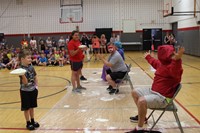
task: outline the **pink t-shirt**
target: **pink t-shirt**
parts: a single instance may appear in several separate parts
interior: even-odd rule
[[[92,48],[100,48],[100,43],[98,38],[93,38],[92,41]]]

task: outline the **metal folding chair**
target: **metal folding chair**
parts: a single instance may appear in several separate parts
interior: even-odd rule
[[[130,85],[132,90],[133,90],[133,85],[129,75],[130,70],[131,72],[131,66],[133,65],[130,64],[125,66],[127,66],[127,71],[125,75],[122,79],[117,80],[118,84],[117,82],[117,89],[119,89],[121,83],[122,84],[125,80],[126,84],[128,81]]]
[[[165,111],[169,111],[173,112],[174,115],[177,123],[181,132],[182,133],[184,133],[183,129],[180,122],[177,112],[178,110],[175,104],[174,105],[174,100],[177,95],[179,92],[182,86],[180,83],[176,88],[176,91],[172,99],[171,98],[168,104],[165,108],[150,108],[152,111],[148,117],[147,120],[152,116],[153,118],[153,122],[154,122],[150,130],[151,132],[152,130],[157,123],[165,112]],[[153,116],[153,114],[156,110],[161,111],[162,111],[162,112],[159,117],[158,117],[156,121],[155,120]]]

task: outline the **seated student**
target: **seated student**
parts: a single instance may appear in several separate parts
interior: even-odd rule
[[[45,47],[44,54],[45,52],[46,56],[51,53],[50,52],[50,51],[48,47]]]
[[[66,64],[70,64],[69,57],[68,50],[66,50],[66,54],[64,55],[65,61]]]
[[[4,53],[2,59],[2,61],[1,65],[5,68],[9,69],[10,70],[11,69],[11,65],[9,65],[7,64],[11,61],[10,60],[7,55],[8,54]]]
[[[0,69],[5,68],[6,64],[5,66],[2,62],[2,58],[0,53]]]
[[[55,54],[56,64],[59,64],[59,60],[60,56],[59,51],[55,51],[55,52],[54,56]]]
[[[49,64],[50,65],[56,66],[54,65],[56,65],[56,61],[55,56],[53,53],[49,59],[48,58]]]
[[[33,52],[31,56],[32,61],[32,65],[38,65],[38,56],[36,52]]]
[[[44,54],[41,54],[41,58],[40,56],[38,65],[41,66],[46,66],[47,64],[47,59]]]
[[[122,79],[125,75],[127,71],[127,67],[118,51],[117,51],[115,46],[112,42],[108,47],[108,52],[109,50],[110,55],[107,62],[106,60],[105,60],[103,56],[99,54],[98,57],[99,55],[99,57],[107,67],[109,67],[108,71],[107,69],[106,71],[107,75],[106,76],[106,80],[108,81],[109,87],[106,89],[109,90],[109,94],[115,94],[119,92],[119,91],[116,87],[116,83],[114,82],[118,79]]]
[[[124,51],[122,47],[121,42],[115,42],[114,44],[117,50],[123,59],[124,60],[125,60],[124,55]],[[105,65],[104,64],[102,71],[101,79],[102,78],[105,82],[106,80],[106,70],[110,68],[108,67]]]
[[[10,62],[7,64],[7,69],[8,67],[11,68],[16,69],[19,63],[18,64],[18,59],[16,55],[13,53],[12,53]]]
[[[137,105],[138,111],[138,115],[134,117],[130,117],[131,121],[134,122],[138,122],[138,126],[132,131],[128,132],[129,133],[135,133],[144,132],[143,125],[145,121],[147,112],[147,108],[161,108],[166,106],[167,104],[168,99],[172,98],[176,90],[177,85],[181,82],[181,78],[183,71],[182,66],[182,62],[181,58],[184,52],[184,48],[180,48],[176,54],[174,50],[173,46],[167,45],[163,45],[158,48],[158,59],[153,59],[155,58],[151,57],[150,53],[145,53],[145,58],[148,62],[150,64],[156,69],[155,76],[153,82],[152,87],[148,89],[147,88],[139,89],[134,89],[132,93],[132,96],[136,105]]]
[[[60,53],[59,64],[60,67],[63,67],[64,63],[64,58],[63,53]]]

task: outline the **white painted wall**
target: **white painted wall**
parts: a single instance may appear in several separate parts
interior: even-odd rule
[[[7,34],[17,34],[40,33],[68,32],[70,32],[76,28],[77,24],[80,28],[80,31],[95,31],[95,28],[113,28],[114,31],[122,31],[122,24],[124,19],[136,19],[136,30],[141,30],[144,28],[156,28],[171,29],[168,18],[163,18],[162,13],[157,10],[163,10],[163,0],[83,0],[83,23],[73,24],[75,23],[59,24],[60,12],[60,0],[23,0],[23,5],[16,5],[16,0],[5,0],[1,0],[0,7],[0,32]],[[8,7],[9,1],[11,1],[10,5]]]
[[[196,17],[192,16],[171,16],[169,17],[169,21],[170,23],[177,22],[178,22],[178,28],[182,28],[193,27],[198,26],[197,23],[198,20],[200,20],[200,15],[198,14],[200,13],[196,14]],[[192,11],[194,11],[194,0],[172,0],[172,5],[174,8],[174,12]],[[198,11],[200,11],[200,0],[197,0],[196,9]]]

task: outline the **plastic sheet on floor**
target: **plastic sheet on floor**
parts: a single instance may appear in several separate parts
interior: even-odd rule
[[[69,87],[66,94],[40,121],[41,127],[33,132],[46,132],[50,133],[63,132],[63,133],[67,132],[75,133],[73,132],[90,133],[100,133],[107,132],[121,133],[130,130],[136,126],[136,124],[130,122],[129,117],[137,114],[137,109],[135,105],[131,96],[131,89],[129,83],[124,83],[120,86],[120,90],[118,94],[114,95],[110,95],[106,89],[108,86],[107,82],[101,80],[101,69],[84,69],[84,76],[89,79],[87,83],[80,83],[88,90],[82,90],[82,94],[72,92],[72,87]],[[132,68],[130,74],[132,82],[134,87],[145,88],[150,87],[152,80],[139,68]],[[173,113],[166,113],[160,121],[156,127],[165,132],[169,132],[165,128],[169,129],[172,127],[177,128]],[[186,114],[187,119],[184,118],[183,126],[190,126],[192,125],[186,125],[187,121],[194,121]],[[148,123],[145,127],[149,127],[153,124],[152,119],[150,119]],[[184,109],[178,108],[183,113],[184,113]],[[159,113],[155,113],[155,117],[158,116]],[[193,122],[194,124],[193,126],[199,126]],[[181,120],[182,116],[179,116]]]

